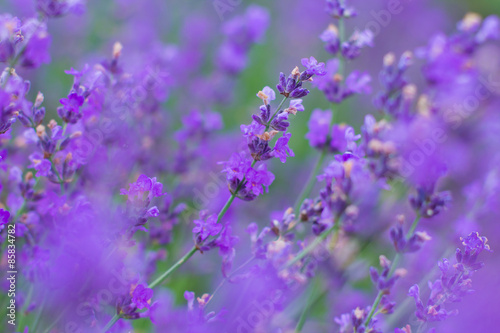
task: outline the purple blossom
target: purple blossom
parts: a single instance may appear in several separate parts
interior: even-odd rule
[[[9,223],[10,214],[7,210],[1,209],[0,210],[0,230],[4,229],[4,226]]]
[[[326,0],[326,12],[333,17],[337,19],[344,18],[348,18],[355,17],[357,14],[354,8],[346,6],[346,2],[339,0]]]
[[[195,236],[197,236],[197,243],[200,243],[206,240],[209,236],[213,236],[218,235],[222,228],[222,225],[217,222],[217,216],[213,214],[209,216],[207,211],[200,211],[200,219],[194,220],[195,226],[192,231]]]
[[[16,45],[23,41],[24,37],[21,31],[21,23],[19,19],[8,14],[2,14],[0,17],[0,62],[8,62],[14,57]]]
[[[356,30],[349,39],[348,41],[342,43],[341,50],[342,56],[348,59],[354,59],[360,56],[361,52],[361,49],[367,46],[373,47],[373,40],[374,36],[371,30],[367,29],[367,30],[360,31]]]
[[[123,195],[127,195],[131,201],[139,200],[144,200],[146,199],[151,200],[156,197],[160,197],[166,194],[162,193],[163,185],[159,182],[156,181],[156,177],[150,178],[143,174],[138,177],[136,182],[129,184],[129,190],[121,189],[120,194]]]
[[[36,6],[37,10],[41,12],[48,17],[59,17],[65,15],[69,13],[82,14],[85,9],[85,0],[36,0]]]
[[[453,303],[461,301],[463,297],[473,292],[471,288],[471,277],[475,271],[479,270],[483,266],[482,263],[476,263],[478,255],[484,250],[491,252],[485,237],[481,237],[477,232],[473,232],[466,237],[461,239],[464,246],[464,250],[457,249],[457,264],[452,265],[448,259],[444,259],[438,264],[441,272],[440,279],[428,283],[430,294],[428,301],[424,304],[420,296],[420,289],[418,285],[413,286],[409,289],[408,296],[415,298],[416,308],[415,314],[420,321],[441,321],[458,314],[458,310],[447,311],[445,305],[449,303]]]
[[[150,301],[152,298],[153,294],[153,290],[144,286],[144,285],[140,284],[135,287],[135,288],[132,293],[132,303],[134,303],[138,309],[149,308],[150,306]]]
[[[340,48],[340,44],[339,33],[338,29],[335,25],[331,24],[330,24],[327,29],[323,31],[324,32],[320,35],[320,39],[325,43],[325,50],[332,54],[335,55],[339,52]]]
[[[289,148],[288,143],[291,136],[291,133],[287,133],[282,136],[282,137],[278,139],[274,148],[273,153],[274,157],[275,157],[279,158],[282,163],[286,162],[287,155],[292,157],[295,156],[293,151]]]
[[[30,167],[34,168],[37,172],[35,177],[48,177],[51,173],[52,163],[47,159],[43,158],[40,154],[36,153],[33,154],[29,156],[32,163]]]
[[[27,19],[20,28],[24,36],[23,40],[18,47],[25,47],[20,58],[20,64],[25,67],[33,68],[37,68],[43,63],[50,63],[50,58],[49,49],[51,42],[51,38],[47,31],[46,23],[33,19]]]
[[[332,112],[329,110],[324,111],[317,109],[313,111],[311,117],[308,124],[309,131],[306,135],[307,140],[308,139],[311,146],[316,148],[321,149],[327,144],[330,127],[330,125],[332,118]]]
[[[323,63],[318,63],[318,62],[315,58],[311,56],[309,59],[305,58],[302,59],[301,62],[304,67],[306,67],[308,73],[320,76],[324,76],[326,73],[325,68],[325,64]]]

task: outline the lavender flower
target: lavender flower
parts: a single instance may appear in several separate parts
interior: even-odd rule
[[[59,17],[67,14],[68,13],[82,14],[85,8],[85,0],[36,0],[36,7],[38,11],[39,11],[48,17]]]
[[[210,236],[215,236],[221,231],[222,227],[221,225],[217,223],[217,215],[208,215],[208,211],[200,211],[200,219],[193,221],[196,226],[192,231],[196,237],[197,243],[201,243],[205,240]]]
[[[420,290],[418,285],[412,286],[409,290],[408,295],[414,298],[417,309],[415,314],[420,321],[441,321],[446,319],[451,316],[458,314],[458,310],[447,311],[444,306],[449,303],[459,302],[465,296],[473,292],[471,288],[471,277],[473,273],[483,267],[483,263],[476,261],[480,253],[484,251],[491,252],[490,248],[485,237],[479,236],[478,232],[473,232],[465,238],[461,239],[464,246],[463,250],[457,248],[456,258],[457,264],[452,265],[448,259],[444,259],[439,264],[441,275],[440,279],[434,281],[433,283],[429,282],[430,296],[425,306],[420,297]]]

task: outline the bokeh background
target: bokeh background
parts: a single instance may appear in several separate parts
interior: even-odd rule
[[[271,24],[263,40],[251,48],[248,66],[235,79],[231,88],[233,97],[209,108],[221,113],[227,138],[238,133],[240,124],[248,123],[258,104],[255,94],[265,86],[275,86],[280,71],[287,72],[300,63],[301,58],[314,56],[321,61],[331,59],[318,36],[332,20],[324,13],[324,0],[233,1],[230,10],[218,12],[215,1],[125,0],[89,0],[85,14],[50,20],[49,31],[52,36],[51,63],[35,71],[19,70],[20,75],[32,82],[31,100],[38,90],[43,91],[49,119],[55,117],[60,98],[66,95],[73,78],[63,72],[70,68],[81,68],[86,63],[93,63],[111,54],[113,44],[118,41],[123,44],[122,60],[133,68],[135,58],[156,47],[160,43],[167,45],[186,45],[193,41],[199,44],[199,54],[189,54],[193,59],[186,59],[186,67],[191,61],[201,63],[193,77],[205,77],[214,67],[216,47],[224,40],[221,30],[225,22],[243,13],[250,4],[257,4],[270,10]],[[378,90],[377,76],[386,52],[401,53],[425,45],[431,35],[440,31],[450,34],[466,12],[473,11],[485,16],[500,13],[500,2],[485,0],[425,0],[401,1],[404,11],[391,17],[387,24],[377,21],[377,13],[387,8],[388,0],[351,1],[361,15],[347,22],[348,30],[375,22],[380,31],[375,38],[375,46],[364,52],[356,62],[347,64],[348,70],[357,69],[369,72],[374,77],[373,92]],[[301,114],[291,125],[293,136],[291,142],[295,155],[284,168],[278,161],[273,161],[271,168],[277,175],[272,191],[251,203],[237,202],[230,218],[243,229],[250,222],[257,221],[264,226],[272,211],[281,211],[293,203],[317,156],[304,138],[307,131],[308,114]],[[488,258],[485,270],[480,272],[474,282],[478,292],[459,304],[460,315],[441,325],[439,332],[495,332],[499,329],[492,323],[500,306],[499,276],[500,263],[495,254]],[[185,304],[183,293],[187,289],[200,293],[211,292],[220,280],[216,254],[208,254],[202,258],[194,258],[168,282],[177,304]],[[356,97],[337,107],[330,104],[319,91],[313,90],[305,105],[307,110],[335,108],[336,121],[348,123],[358,130],[365,115],[374,112],[370,96]],[[173,128],[181,126],[181,117],[191,109],[205,108],[203,99],[191,96],[194,83],[190,80],[190,86],[178,87],[167,100],[164,106]],[[446,215],[436,221],[437,244],[428,253],[448,253],[450,249],[440,245],[439,237],[445,237],[447,243],[461,235],[461,230],[446,228],[446,220],[454,215]],[[184,250],[183,245],[189,237],[190,225],[183,225],[175,230],[174,241],[168,246],[169,259],[164,264],[167,268]],[[0,0],[0,12],[8,12],[20,17],[28,17],[34,14],[31,0]],[[328,310],[329,297],[336,297],[334,293],[317,300],[310,315],[317,321],[319,327],[330,325],[335,314]],[[368,263],[373,263],[384,248],[374,244],[359,256],[367,262],[354,267],[353,271],[367,272]],[[499,227],[488,224],[480,227],[490,239],[495,251],[499,243]],[[419,262],[423,274],[434,268],[438,258],[433,257],[427,262]],[[180,181],[192,187],[187,192],[196,191],[196,175],[188,175]],[[361,278],[355,287],[362,291],[371,288],[369,278]],[[386,199],[394,201],[403,200],[404,190],[396,190]],[[144,321],[135,321],[137,332],[147,331],[150,324]],[[417,65],[411,73],[412,81],[423,82]],[[389,208],[373,219],[379,221],[395,213]],[[352,304],[339,305],[337,315],[350,309]],[[222,192],[220,200],[215,200],[214,207],[226,200],[227,194]],[[174,187],[174,180],[165,179],[167,189]],[[402,283],[401,289],[407,288],[411,281]],[[212,165],[206,170],[217,170],[217,165]],[[359,297],[369,304],[371,298]],[[249,246],[245,239],[241,246]]]

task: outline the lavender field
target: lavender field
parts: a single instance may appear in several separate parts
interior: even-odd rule
[[[0,332],[13,333],[300,333],[453,333],[500,332],[495,321],[500,303],[500,202],[500,17],[500,2],[464,0],[190,0],[1,0],[0,15]]]

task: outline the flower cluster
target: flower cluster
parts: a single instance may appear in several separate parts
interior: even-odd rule
[[[450,316],[458,314],[457,310],[447,311],[445,305],[449,303],[455,303],[461,301],[463,297],[473,292],[471,288],[471,276],[478,270],[483,267],[483,263],[477,261],[479,254],[484,251],[491,252],[489,245],[487,243],[487,238],[483,236],[479,236],[478,232],[474,232],[462,239],[463,250],[457,248],[456,255],[456,264],[451,264],[448,259],[444,259],[438,264],[441,271],[441,277],[433,282],[429,282],[430,296],[425,305],[420,297],[420,289],[418,285],[415,285],[410,288],[408,295],[414,298],[417,309],[415,313],[417,317],[420,321],[440,321],[444,320]]]
[[[304,111],[301,97],[306,97],[310,91],[302,87],[303,82],[310,81],[314,75],[325,75],[324,64],[319,62],[313,57],[302,59],[302,63],[306,69],[301,72],[298,67],[294,68],[290,75],[286,79],[284,74],[280,73],[279,81],[276,88],[284,97],[277,109],[273,110],[270,102],[276,99],[276,94],[274,90],[267,86],[256,94],[264,103],[260,108],[260,114],[252,116],[252,123],[248,125],[241,125],[241,130],[249,148],[250,157],[244,152],[234,153],[228,162],[222,162],[231,193],[246,201],[254,200],[258,196],[263,193],[264,189],[269,187],[274,180],[274,175],[268,171],[265,163],[254,167],[257,162],[264,161],[276,157],[284,164],[288,156],[295,156],[288,144],[292,134],[286,131],[290,124],[288,120],[290,115],[294,115],[299,111]],[[287,98],[292,98],[288,108],[280,109]],[[270,144],[275,136],[282,132],[282,136],[277,139],[273,148]]]

